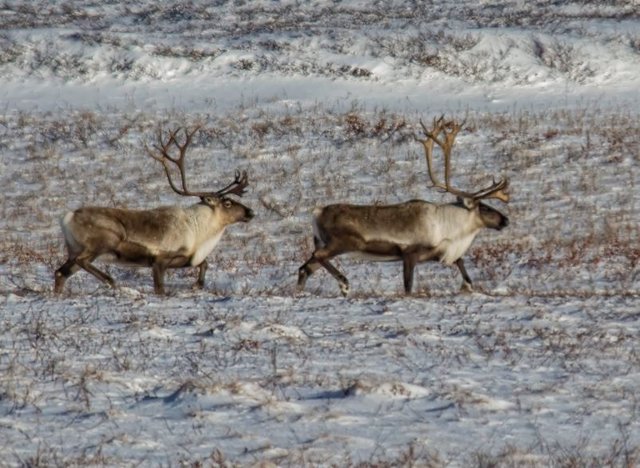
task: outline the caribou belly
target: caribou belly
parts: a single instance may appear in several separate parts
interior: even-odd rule
[[[147,257],[139,259],[131,260],[110,252],[108,253],[102,254],[96,258],[96,261],[106,264],[122,265],[126,266],[135,267],[147,267],[151,265],[152,261],[151,257]]]
[[[351,252],[345,255],[347,257],[354,260],[370,261],[377,262],[385,262],[398,261],[402,259],[398,256],[390,255],[375,254],[366,252]]]

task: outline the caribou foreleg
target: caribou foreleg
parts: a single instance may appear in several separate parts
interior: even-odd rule
[[[464,293],[468,293],[473,292],[473,287],[472,282],[465,268],[463,259],[459,258],[455,263],[459,270],[463,278],[463,282],[461,286],[460,291]]]

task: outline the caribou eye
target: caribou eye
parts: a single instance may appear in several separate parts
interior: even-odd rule
[[[224,203],[224,207],[227,208],[231,208],[232,204],[233,203],[229,200],[225,200]]]

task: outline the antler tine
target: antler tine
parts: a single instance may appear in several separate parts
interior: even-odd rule
[[[478,200],[481,199],[489,199],[494,198],[499,200],[505,203],[509,203],[510,197],[506,190],[509,184],[508,178],[504,178],[497,182],[493,181],[492,185],[473,194],[473,198]]]
[[[172,143],[178,148],[179,154],[179,158],[172,160],[178,165],[182,185],[185,191],[192,195],[199,196],[203,195],[204,192],[193,193],[188,191],[186,183],[186,173],[184,167],[184,160],[186,153],[186,151],[190,144],[194,135],[200,128],[199,124],[191,131],[184,127],[185,140],[182,145],[178,142],[177,137],[180,127],[173,132],[170,132],[170,137],[167,146]]]
[[[179,166],[179,162],[173,158],[168,153],[168,147],[173,139],[175,138],[175,132],[170,132],[168,143],[163,143],[162,133],[162,129],[158,127],[157,135],[158,143],[153,145],[153,148],[158,151],[160,155],[155,154],[149,146],[145,143],[145,148],[149,156],[160,162],[163,166],[164,171],[172,190],[181,195],[188,195],[185,190],[187,188],[183,186],[182,190],[175,185],[171,176],[171,171],[167,162],[170,161]]]
[[[419,121],[424,133],[427,137],[426,139],[422,139],[414,134],[414,139],[422,144],[424,148],[428,172],[434,187],[442,189],[446,191],[448,187],[438,180],[438,179],[433,168],[433,153],[434,141],[440,145],[437,135],[442,131],[443,115],[438,119],[433,119],[433,130],[429,130],[421,119]]]
[[[447,124],[447,122],[444,122],[444,114],[438,118],[433,118],[433,130],[429,130],[420,118],[420,123],[424,132],[426,136],[440,146],[442,146],[442,142],[438,137],[439,134],[444,128]]]
[[[145,142],[145,148],[150,156],[156,160],[162,163],[165,174],[173,191],[183,196],[197,196],[201,197],[209,194],[209,192],[192,192],[187,188],[186,173],[184,165],[184,161],[187,149],[191,142],[194,135],[200,128],[200,125],[190,131],[184,128],[185,136],[185,140],[183,144],[178,143],[177,134],[183,129],[179,127],[169,131],[165,142],[162,128],[160,126],[157,131],[157,143],[152,146],[158,154],[154,153]],[[173,163],[179,171],[182,188],[178,188],[171,176],[171,171],[168,162]],[[172,144],[178,148],[179,155],[175,158],[169,154],[169,149]]]
[[[241,197],[246,191],[246,187],[248,186],[248,177],[246,171],[235,170],[235,177],[233,182],[215,193],[219,196],[223,196],[229,194],[233,194]]]
[[[443,123],[443,131],[445,135],[445,139],[442,143],[436,140],[436,143],[443,149],[445,168],[445,183],[447,187],[447,191],[451,189],[451,151],[457,135],[463,126],[466,120],[459,124],[458,124],[453,120]],[[447,134],[446,128],[451,127],[451,131]]]
[[[152,146],[161,153],[162,157],[152,156],[158,160],[169,160],[175,164],[179,164],[179,159],[174,158],[169,154],[168,149],[172,142],[175,142],[176,135],[180,128],[167,132],[169,133],[167,142],[165,143],[163,140],[163,132],[161,126],[157,130],[157,143]]]

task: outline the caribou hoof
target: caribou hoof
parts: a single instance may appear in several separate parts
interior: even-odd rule
[[[463,294],[472,294],[474,291],[473,287],[470,283],[464,282],[461,287],[460,289],[460,293]]]

